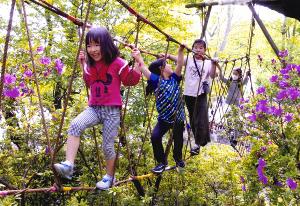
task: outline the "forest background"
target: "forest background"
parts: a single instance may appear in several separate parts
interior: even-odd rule
[[[252,84],[246,84],[244,101],[240,108],[233,109],[226,116],[225,128],[219,135],[228,139],[229,133],[228,126],[233,124],[244,133],[239,137],[238,150],[233,149],[230,145],[214,141],[200,151],[200,155],[187,159],[185,172],[181,174],[175,171],[166,172],[162,175],[159,190],[154,190],[156,177],[140,180],[146,194],[140,197],[133,183],[122,184],[107,191],[76,191],[78,192],[17,194],[13,196],[6,196],[4,191],[11,189],[40,188],[51,187],[54,182],[54,176],[50,167],[53,150],[66,140],[66,131],[71,120],[86,107],[87,98],[81,70],[78,65],[74,67],[79,44],[78,27],[71,22],[29,1],[25,3],[28,23],[40,93],[44,109],[48,138],[45,134],[41,115],[36,83],[34,79],[33,70],[21,1],[16,2],[9,45],[2,103],[0,150],[0,205],[173,205],[300,205],[299,184],[300,177],[299,173],[300,129],[299,120],[300,100],[299,81],[300,69],[299,62],[300,26],[299,21],[289,18],[263,7],[255,6],[266,27],[280,51],[279,58],[273,51],[258,25],[254,26],[252,43],[249,54],[249,45],[252,14],[246,5],[213,6],[205,36],[211,56],[216,56],[221,60],[240,58],[249,55],[250,61],[249,68],[243,61],[235,63],[245,70],[251,69]],[[147,115],[154,104],[154,96],[145,100],[143,93],[143,85],[141,84],[128,90],[124,88],[124,103],[128,94],[129,98],[123,130],[121,134],[127,137],[127,145],[121,148],[116,174],[117,179],[122,180],[127,179],[130,175],[129,165],[133,165],[138,175],[147,174],[155,164],[149,139],[148,125],[153,128],[157,113],[148,121]],[[190,48],[193,41],[201,36],[203,18],[201,10],[184,8],[186,4],[196,2],[185,0],[144,1],[132,0],[126,2],[138,12],[178,41],[187,44]],[[112,35],[130,43],[135,43],[137,28],[136,18],[120,5],[117,1],[109,0],[92,1],[88,23],[107,27]],[[101,145],[101,126],[85,131],[76,164],[76,174],[72,182],[64,182],[64,186],[94,186],[103,174],[103,159],[101,149],[98,157],[94,136],[95,131],[99,149]],[[167,47],[166,37],[142,21],[138,39],[138,47],[155,54],[164,53]],[[47,1],[58,8],[83,21],[87,12],[87,1],[58,1]],[[0,56],[2,61],[11,1],[2,0],[0,4]],[[75,75],[61,135],[58,135],[67,95],[68,84],[74,70]],[[216,83],[211,94],[211,103],[216,102],[222,88],[221,83]],[[130,50],[118,44],[125,59],[130,60]],[[176,53],[178,45],[170,41],[169,53]],[[57,161],[63,160],[65,148],[61,148],[56,157]],[[156,59],[150,55],[144,55],[147,63]],[[230,75],[231,62],[225,72],[226,77]],[[166,144],[169,136],[163,138]],[[186,157],[190,156],[187,148]],[[250,91],[253,85],[254,94]]]

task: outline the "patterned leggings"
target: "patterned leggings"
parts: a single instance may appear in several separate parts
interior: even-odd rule
[[[81,136],[85,129],[99,124],[103,124],[103,138],[102,147],[106,160],[110,160],[116,156],[114,149],[114,137],[118,136],[118,131],[120,123],[120,108],[115,106],[89,106],[82,112],[72,121],[68,131],[68,135],[79,137]]]

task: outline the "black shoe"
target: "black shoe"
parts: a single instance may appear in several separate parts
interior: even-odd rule
[[[182,160],[176,162],[176,167],[184,168],[185,166],[185,162]]]
[[[237,143],[237,140],[232,139],[230,140],[230,144],[232,147],[236,147]]]
[[[157,166],[152,169],[153,174],[154,173],[158,173],[157,174],[161,173],[165,170],[166,166],[165,164],[161,163],[157,165]]]
[[[198,155],[200,151],[200,147],[201,146],[197,145],[193,148],[192,148],[190,152],[191,156]]]

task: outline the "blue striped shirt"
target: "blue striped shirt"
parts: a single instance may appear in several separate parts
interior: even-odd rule
[[[160,81],[160,76],[157,75],[153,73],[151,73],[150,78],[148,81],[149,84],[152,84],[155,89],[156,102],[156,106],[158,113],[158,120],[160,120],[164,121],[168,123],[174,123],[175,117],[176,115],[176,122],[183,121],[184,119],[184,109],[181,98],[179,84],[182,79],[183,78],[178,76],[174,73],[171,75],[169,79],[163,79],[162,77]],[[158,87],[159,84],[159,89]]]

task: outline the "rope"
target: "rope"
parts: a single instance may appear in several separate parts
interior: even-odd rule
[[[59,150],[62,147],[58,144],[60,143],[61,134],[65,116],[71,91],[72,91],[72,87],[73,81],[75,77],[79,54],[82,47],[84,36],[85,31],[86,27],[86,23],[88,19],[90,11],[91,0],[89,0],[87,10],[86,17],[83,26],[82,31],[82,35],[81,35],[79,44],[75,60],[73,67],[73,70],[68,85],[66,97],[63,107],[63,109],[61,121],[59,126],[58,135],[56,139],[55,146],[55,150],[53,154],[51,165],[55,175],[56,183],[60,186],[59,180],[57,177],[56,171],[55,171],[54,167],[53,167],[56,156],[56,154]]]
[[[127,156],[129,164],[129,166],[130,174],[134,176],[135,175],[137,174],[135,169],[132,165],[131,161],[131,152],[129,146],[126,139],[125,120],[128,102],[130,91],[130,87],[127,88],[124,110],[123,114],[121,116],[121,127],[120,136],[118,144],[117,153],[116,157],[113,171],[115,171],[116,163],[118,160],[120,149],[121,138],[124,138],[125,142],[126,142]],[[133,180],[133,182],[140,196],[144,196],[145,194],[144,190],[142,186],[138,180]],[[140,29],[140,21],[141,20],[137,19],[137,29],[135,41],[135,47],[137,47]],[[113,177],[114,179],[114,174]]]
[[[44,113],[44,108],[42,100],[40,91],[39,84],[36,72],[36,66],[34,61],[32,45],[31,41],[31,37],[29,31],[27,19],[27,16],[25,7],[24,0],[22,0],[23,15],[25,24],[26,32],[28,40],[30,55],[33,71],[33,75],[35,84],[36,86],[38,97],[39,105],[42,118],[42,122],[45,136],[46,136],[47,146],[50,150],[50,154],[51,160],[52,162],[53,156],[53,152],[51,149],[50,139],[49,136]],[[55,176],[55,180],[57,178],[56,174]],[[53,168],[52,168],[53,170],[55,169]]]
[[[72,16],[66,13],[50,4],[46,1],[42,0],[37,1],[35,0],[28,0],[30,1],[40,6],[41,6],[46,9],[53,12],[58,15],[67,19],[74,23],[75,25],[80,26],[86,25],[87,27],[91,27],[91,25],[86,22],[83,22],[75,17]]]
[[[165,36],[168,40],[185,47],[188,51],[192,52],[192,49],[189,48],[185,46],[165,32],[163,31],[154,24],[151,22],[146,18],[141,15],[137,12],[131,7],[122,0],[117,0],[118,2],[132,14],[137,17],[137,18],[150,26]]]
[[[17,0],[12,0],[10,14],[9,21],[7,29],[7,32],[5,42],[3,57],[2,64],[1,76],[0,89],[0,111],[2,111],[2,98],[4,82],[4,78],[6,70],[6,65],[8,49],[8,46],[10,38],[10,33],[12,28],[12,24],[14,9],[16,1]]]

